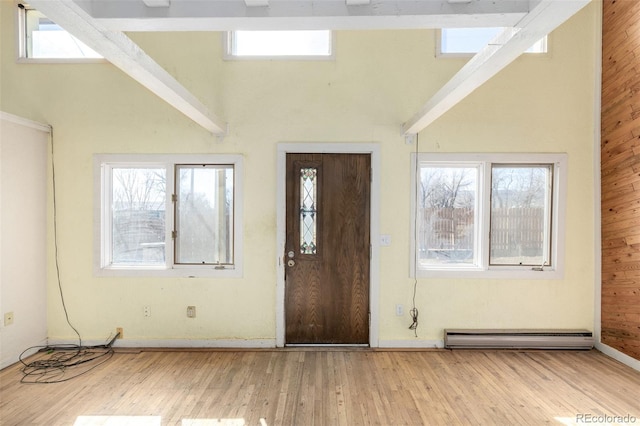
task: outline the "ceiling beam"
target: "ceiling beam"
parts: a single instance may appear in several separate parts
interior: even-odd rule
[[[240,29],[247,30],[301,30],[416,29],[452,27],[514,26],[530,11],[529,0],[475,0],[465,3],[452,2],[448,0],[268,0],[269,7],[255,7],[267,0],[217,0],[213,1],[191,0],[172,1],[169,8],[147,8],[141,1],[119,0],[76,0],[107,29],[121,31],[228,31]]]
[[[493,40],[481,51],[468,61],[462,69],[456,74],[430,99],[423,106],[412,118],[403,125],[402,130],[404,134],[416,134],[425,128],[512,62],[535,43],[555,29],[588,4],[592,0],[542,0],[534,5],[531,11],[513,28],[507,28]]]
[[[358,6],[369,5],[371,2],[371,0],[346,0],[347,7],[348,6]]]
[[[170,5],[170,0],[143,0],[144,4],[148,7],[169,7]]]
[[[50,19],[100,54],[107,60],[192,120],[211,132],[217,134],[226,134],[227,124],[209,111],[202,103],[150,57],[130,39],[122,33],[105,29],[100,23],[95,21],[88,13],[72,0],[30,0],[29,4],[37,9]]]
[[[244,0],[247,7],[265,7],[269,6],[269,0]]]

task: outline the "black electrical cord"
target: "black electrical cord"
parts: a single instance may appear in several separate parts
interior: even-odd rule
[[[70,321],[64,297],[61,280],[59,263],[57,227],[57,215],[56,192],[56,178],[55,167],[54,144],[54,136],[53,127],[50,126],[51,161],[52,175],[52,192],[53,214],[54,249],[54,253],[56,273],[57,282],[60,296],[67,324],[71,327],[78,337],[79,342],[77,346],[82,347],[82,339],[80,334]]]
[[[23,351],[19,356],[19,360],[23,365],[22,369],[23,375],[20,383],[58,383],[70,380],[81,375],[85,374],[110,359],[114,355],[113,344],[119,333],[106,344],[90,346],[83,346],[81,336],[70,320],[64,297],[60,273],[58,249],[57,226],[56,184],[53,130],[50,126],[52,184],[53,222],[54,240],[54,253],[57,282],[62,305],[67,323],[78,337],[78,345],[72,344],[37,346],[31,347]],[[23,360],[26,353],[30,353],[37,348],[39,353],[46,353],[49,357],[39,358],[28,363]]]
[[[414,331],[414,334],[416,338],[418,337],[417,333],[418,323],[418,315],[419,313],[416,307],[416,301],[415,303],[417,288],[417,277],[415,277],[414,280],[413,293],[412,304],[412,308],[409,312],[412,320],[411,326],[410,324],[409,329]]]
[[[23,365],[22,370],[23,376],[20,383],[31,384],[47,384],[64,382],[85,374],[109,360],[114,355],[113,344],[119,333],[117,333],[109,342],[103,345],[86,346],[72,345],[36,346],[26,349],[18,358]],[[23,360],[24,354],[38,348],[38,353],[46,353],[48,357],[36,359],[28,363]]]
[[[415,250],[414,271],[413,296],[412,299],[412,309],[409,311],[412,321],[409,329],[414,331],[414,334],[416,338],[418,337],[417,333],[418,323],[418,309],[416,308],[417,278],[418,265],[419,241],[418,237],[419,233],[418,218],[418,202],[420,173],[419,160],[419,135],[416,133],[415,162],[415,212],[414,235],[414,246]]]

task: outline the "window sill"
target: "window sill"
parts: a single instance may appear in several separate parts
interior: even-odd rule
[[[107,59],[101,58],[25,58],[21,57],[16,59],[16,64],[97,64],[108,63]]]
[[[282,55],[278,56],[274,55],[239,55],[225,54],[222,60],[229,61],[262,61],[266,62],[271,61],[319,61],[335,61],[335,55]]]
[[[224,269],[217,269],[214,267],[186,267],[164,268],[143,267],[135,268],[114,268],[94,268],[94,275],[98,277],[166,277],[189,278],[238,278],[242,277],[242,269],[229,267]]]
[[[495,269],[481,270],[477,269],[469,270],[447,270],[441,269],[435,270],[421,270],[417,271],[417,278],[421,279],[426,278],[467,279],[499,279],[522,280],[560,280],[564,278],[564,271],[550,268],[542,271],[527,269]]]

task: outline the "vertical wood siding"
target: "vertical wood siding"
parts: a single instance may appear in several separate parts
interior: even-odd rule
[[[603,4],[603,33],[601,178],[602,200],[602,342],[636,359],[640,359],[640,1],[616,0],[605,0]]]

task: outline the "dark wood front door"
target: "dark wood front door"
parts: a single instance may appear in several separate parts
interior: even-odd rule
[[[284,258],[285,276],[285,339],[287,344],[369,344],[370,187],[371,159],[370,154],[287,154],[286,205],[286,241]]]

